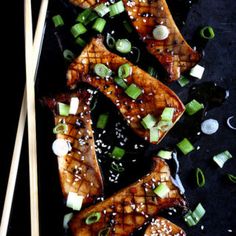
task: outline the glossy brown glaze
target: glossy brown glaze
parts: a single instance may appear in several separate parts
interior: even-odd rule
[[[171,81],[176,80],[180,77],[180,74],[188,70],[196,64],[200,59],[200,54],[192,49],[184,39],[174,21],[170,12],[167,4],[165,0],[123,0],[123,2],[134,27],[139,34],[141,39],[144,41],[149,52],[155,56],[164,67],[168,73]],[[164,40],[155,40],[152,33],[153,29],[158,25],[164,25],[168,28],[170,33],[168,37]]]
[[[172,182],[169,168],[166,162],[158,158],[154,158],[154,166],[151,172],[133,184],[121,190],[109,198],[74,215],[70,223],[70,226],[73,236],[97,236],[100,230],[108,228],[109,230],[108,235],[117,235],[127,236],[144,225],[152,217],[156,215],[159,211],[169,207],[180,206],[185,207],[185,202],[179,192],[179,190]],[[160,199],[153,191],[160,183],[164,183],[168,186],[170,190],[166,197]],[[101,218],[95,223],[89,225],[85,223],[86,217],[95,212],[101,213]]]
[[[113,102],[120,111],[134,132],[146,140],[150,140],[150,132],[141,125],[142,118],[149,114],[151,114],[160,120],[160,116],[165,107],[171,107],[175,109],[174,115],[172,121],[174,125],[183,113],[185,109],[183,104],[175,93],[162,83],[124,58],[110,52],[104,46],[101,38],[94,38],[84,49],[81,54],[69,67],[67,75],[68,80],[67,83],[70,88],[75,88],[79,83],[84,82],[89,84],[98,89]],[[98,63],[102,63],[106,65],[116,74],[118,69],[123,63],[128,63],[132,69],[132,74],[127,79],[127,83],[128,85],[132,83],[136,84],[142,90],[142,94],[135,100],[131,99],[124,91],[124,89],[117,86],[112,77],[103,79],[95,75],[93,71],[93,66]],[[159,141],[153,143],[159,143],[168,131],[164,131],[159,130]]]
[[[146,229],[145,232],[144,236],[186,236],[186,233],[178,226],[166,219],[162,217],[155,217],[157,218],[153,218],[151,222]]]
[[[94,140],[92,126],[91,128],[90,106],[91,95],[86,91],[78,91],[77,93],[71,94],[63,94],[53,98],[44,99],[46,103],[53,112],[55,120],[55,126],[61,123],[68,125],[67,131],[62,134],[57,134],[57,138],[63,139],[69,142],[72,149],[66,156],[58,157],[58,166],[62,191],[65,198],[66,199],[69,192],[74,192],[84,197],[83,204],[85,205],[95,201],[96,197],[100,197],[103,192],[103,182],[99,166],[96,157]],[[58,102],[69,104],[71,97],[78,97],[79,101],[79,106],[76,115],[60,116],[58,113]]]

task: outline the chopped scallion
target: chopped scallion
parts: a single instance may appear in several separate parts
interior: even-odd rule
[[[69,114],[71,114],[76,115],[78,110],[79,105],[79,101],[78,97],[71,97],[70,105]]]
[[[102,17],[107,14],[110,10],[109,7],[108,7],[103,3],[101,3],[101,4],[95,7],[94,9],[100,17]]]
[[[228,177],[231,182],[236,183],[236,175],[228,174],[227,175]]]
[[[184,138],[182,141],[177,144],[178,148],[182,151],[184,155],[186,155],[195,149],[194,147],[187,138]]]
[[[187,104],[186,104],[185,108],[186,106],[186,113],[189,115],[193,115],[200,110],[204,108],[204,105],[203,104],[198,102],[198,101],[194,99],[191,101]]]
[[[134,30],[133,29],[129,22],[125,20],[124,19],[123,24],[128,33],[130,33]]]
[[[97,18],[92,27],[93,29],[101,33],[103,31],[106,24],[106,20],[102,18]]]
[[[94,212],[90,214],[89,214],[85,220],[85,223],[88,225],[93,224],[99,221],[101,217],[101,213],[99,212]]]
[[[69,213],[65,215],[64,214],[63,225],[64,229],[68,229],[69,228],[68,224],[72,217],[73,217],[73,213]]]
[[[87,30],[82,23],[78,23],[74,25],[71,27],[71,32],[74,37],[75,38],[76,38],[80,35],[85,33],[86,31],[87,33]]]
[[[90,9],[85,9],[85,10],[81,12],[78,16],[76,20],[76,22],[79,22],[83,24],[83,25],[87,25],[88,24],[94,20],[98,17],[96,13]]]
[[[114,48],[116,43],[115,39],[113,39],[115,38],[110,35],[112,34],[107,33],[106,39],[106,43],[109,48]]]
[[[68,49],[65,49],[63,52],[63,56],[67,61],[71,62],[75,57],[74,53]]]
[[[111,154],[111,157],[117,160],[123,159],[122,158],[125,154],[125,150],[122,148],[115,146]]]
[[[119,172],[123,172],[125,170],[124,167],[114,162],[111,163],[111,168],[115,171]]]
[[[86,46],[86,41],[81,38],[82,37],[77,37],[75,41],[75,43],[82,47]]]
[[[132,67],[127,63],[126,63],[122,65],[118,68],[118,75],[120,78],[124,78],[129,77],[132,73]]]
[[[198,65],[195,65],[192,69],[191,67],[190,74],[191,76],[196,78],[201,79],[203,75],[205,68],[197,64]]]
[[[133,55],[136,50],[137,57],[136,55],[136,58],[135,63],[138,63],[140,59],[141,52],[139,48],[133,46],[131,52]]]
[[[154,142],[158,142],[159,138],[159,129],[157,127],[153,127],[151,128],[150,129],[150,142],[153,143]]]
[[[59,115],[64,116],[68,116],[69,114],[70,106],[66,104],[59,102],[58,101],[58,105]]]
[[[167,26],[163,25],[157,25],[153,30],[153,37],[157,40],[164,40],[169,37],[170,32]]]
[[[67,198],[66,206],[73,209],[74,210],[80,211],[79,210],[81,209],[84,197],[77,194],[78,193],[73,192],[69,192]]]
[[[63,26],[64,24],[64,22],[61,16],[61,15],[58,14],[58,15],[53,16],[52,19],[55,27]]]
[[[123,79],[119,77],[115,77],[114,79],[115,83],[124,89],[126,89],[128,87],[126,83]]]
[[[94,70],[95,74],[96,74],[102,78],[109,77],[111,76],[112,72],[108,67],[103,64],[99,63],[94,66]]]
[[[188,85],[190,81],[184,76],[181,75],[180,79],[178,79],[178,82],[181,87],[183,87],[187,85],[187,83]]]
[[[109,5],[110,13],[110,17],[112,17],[121,13],[125,11],[125,8],[123,2],[121,1],[123,0],[119,1],[115,3],[110,6]]]
[[[157,156],[162,158],[168,160],[172,158],[172,152],[171,151],[161,150],[157,153]]]
[[[201,124],[201,131],[205,134],[210,135],[215,133],[219,128],[219,124],[217,120],[213,119],[208,119],[204,121]]]
[[[200,36],[205,39],[208,39],[209,40],[214,38],[215,36],[214,29],[210,26],[207,26],[203,27],[200,31]]]
[[[132,47],[131,42],[127,39],[118,39],[116,42],[115,46],[117,51],[121,52],[122,53],[128,53],[130,52]]]
[[[67,141],[63,139],[59,138],[55,140],[52,145],[52,149],[55,155],[59,156],[60,157],[67,155],[70,150],[70,147],[68,141]]]
[[[205,177],[203,171],[199,168],[197,168],[196,171],[196,178],[197,184],[199,187],[203,187],[205,184]]]
[[[147,115],[142,119],[141,123],[145,129],[150,129],[155,126],[155,125],[157,121],[155,117],[153,115],[149,114]]]
[[[62,134],[67,132],[68,128],[69,127],[65,124],[60,123],[54,127],[53,132],[55,134]]]
[[[111,230],[111,228],[110,227],[106,227],[102,229],[101,229],[98,234],[98,236],[108,236]]]
[[[130,97],[135,100],[136,99],[142,94],[142,90],[135,84],[132,83],[125,91],[126,94]]]
[[[232,157],[231,153],[227,150],[225,151],[220,153],[214,156],[213,159],[218,165],[221,169],[222,168],[226,161],[232,158]]]
[[[161,115],[161,120],[170,121],[172,121],[174,115],[175,109],[170,107],[165,107]]]
[[[108,121],[109,115],[108,113],[102,113],[104,114],[100,114],[97,122],[97,128],[104,129],[105,128]]]
[[[166,183],[161,183],[154,189],[154,193],[161,198],[165,198],[168,194],[170,190]]]
[[[157,125],[157,128],[163,132],[165,132],[169,130],[173,125],[172,121],[170,121],[160,120]]]

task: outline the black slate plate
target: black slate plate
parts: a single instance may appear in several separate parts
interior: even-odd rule
[[[180,97],[185,104],[190,99],[189,92],[193,86],[202,84],[206,85],[205,82],[214,82],[222,88],[229,91],[229,97],[221,105],[208,110],[204,118],[213,118],[219,121],[220,127],[217,133],[211,136],[201,135],[197,137],[188,131],[195,130],[200,120],[199,115],[196,119],[190,120],[185,115],[176,126],[158,146],[149,145],[133,134],[111,103],[101,95],[98,95],[98,103],[92,115],[96,125],[97,115],[104,111],[109,110],[111,119],[107,133],[103,135],[104,142],[109,145],[117,145],[121,141],[113,133],[118,122],[120,127],[126,127],[122,133],[129,139],[125,145],[128,154],[124,157],[126,170],[120,177],[117,185],[106,180],[106,196],[134,181],[150,170],[151,158],[159,149],[169,147],[173,148],[177,142],[187,135],[191,137],[195,147],[201,147],[186,156],[178,152],[181,169],[180,176],[186,190],[186,197],[191,208],[194,208],[200,201],[206,210],[206,214],[199,224],[192,228],[187,227],[182,218],[182,214],[169,211],[162,213],[165,217],[180,225],[190,235],[215,235],[220,236],[236,234],[236,222],[234,214],[236,210],[236,185],[227,181],[226,173],[236,174],[236,147],[235,143],[236,133],[227,127],[226,120],[230,115],[236,115],[236,88],[234,63],[236,58],[236,34],[234,30],[236,25],[235,15],[233,10],[236,6],[234,0],[225,1],[221,0],[215,1],[211,0],[195,1],[190,10],[188,1],[182,0],[174,1],[168,0],[173,16],[185,37],[193,45],[203,46],[196,39],[195,33],[200,26],[209,25],[214,27],[216,35],[215,39],[207,43],[204,48],[204,57],[200,62],[206,69],[202,81],[194,80],[183,89],[176,83],[168,84]],[[63,216],[66,211],[60,190],[56,159],[51,150],[51,145],[54,139],[52,132],[53,122],[52,114],[37,102],[37,127],[39,168],[40,212],[40,225],[41,235],[64,235],[62,224]],[[70,24],[73,20],[74,9],[59,1],[50,1],[47,27],[36,86],[37,101],[44,95],[48,96],[60,91],[65,91],[65,73],[68,65],[63,59],[50,18],[54,14],[60,12]],[[5,111],[12,103],[8,116],[4,116],[3,127],[6,122],[11,125],[4,129],[4,143],[0,167],[1,178],[0,185],[1,192],[0,196],[1,208],[2,208],[13,145],[17,121],[23,88],[24,68],[23,56],[21,56],[15,70],[11,68],[11,80],[5,80],[6,86],[12,87],[12,96],[8,103],[3,103]],[[24,143],[8,235],[30,235],[28,179],[27,142],[26,136]],[[12,34],[20,43],[12,46],[12,52],[23,55],[23,31],[19,24],[23,25],[23,1],[14,5],[14,26],[19,27],[16,34]],[[218,168],[212,160],[212,156],[227,149],[230,151],[234,158],[227,162],[223,169]],[[142,58],[150,58],[139,41],[136,34],[129,35],[122,30],[118,30],[119,20],[115,19],[111,27],[117,28],[118,34],[131,39],[134,44],[142,48]],[[198,166],[204,171],[206,178],[206,186],[201,189],[196,186],[194,172]],[[98,154],[98,159],[103,160],[101,164],[105,179],[109,178],[106,157],[107,156]],[[155,65],[156,61],[152,58],[147,61],[142,60],[137,64],[145,70],[148,64]],[[34,10],[38,9],[40,1],[34,1]],[[100,131],[95,129],[95,136],[98,140]],[[135,150],[135,144],[144,146]],[[169,161],[173,172],[175,169],[173,163]],[[73,50],[79,53],[79,49],[71,46]],[[64,36],[66,40],[65,45],[72,45]],[[141,231],[134,235],[143,235]],[[6,97],[1,96],[3,102]],[[37,19],[37,13],[33,17]]]

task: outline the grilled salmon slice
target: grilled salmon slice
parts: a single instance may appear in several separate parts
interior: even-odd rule
[[[156,217],[155,219],[153,218],[151,222],[146,229],[145,232],[144,236],[182,236],[186,236],[186,233],[178,226],[166,219],[162,217]]]
[[[85,205],[95,201],[97,197],[101,197],[103,190],[103,182],[99,166],[96,157],[94,140],[92,127],[91,126],[90,109],[89,105],[92,98],[91,94],[84,90],[71,94],[63,94],[53,98],[43,99],[49,108],[53,111],[55,120],[55,125],[64,124],[64,129],[56,135],[56,138],[65,140],[71,148],[67,155],[58,157],[58,164],[61,186],[63,194],[66,199],[69,192],[74,192],[84,197],[83,204]],[[59,115],[58,108],[59,103],[68,104],[69,106],[72,97],[75,97],[79,99],[79,105],[76,114],[65,116]]]
[[[124,235],[129,235],[141,227],[161,210],[167,208],[176,206],[185,207],[185,201],[179,192],[179,190],[172,182],[169,168],[166,162],[158,158],[154,158],[154,166],[151,172],[133,184],[121,190],[112,196],[74,215],[69,224],[72,232],[73,236],[86,236],[109,235]],[[153,190],[161,183],[168,185],[169,191],[165,197],[161,198],[156,195]],[[104,230],[108,234],[101,234]]]
[[[152,143],[159,143],[166,134],[170,128],[174,125],[184,112],[185,108],[184,106],[176,94],[166,86],[159,81],[124,58],[112,53],[106,49],[102,42],[102,38],[94,38],[84,49],[81,54],[69,67],[67,74],[67,83],[70,88],[75,88],[79,83],[84,82],[89,84],[98,89],[114,103],[135,133],[142,137],[146,140],[150,141],[150,131],[144,128],[141,122],[144,117],[150,114],[156,118],[158,123],[160,121],[163,110],[167,107],[175,108],[171,124],[167,129],[161,129],[157,131],[159,133],[159,137],[158,141],[152,141]],[[124,89],[118,86],[115,82],[113,76],[108,78],[101,78],[93,73],[93,68],[98,63],[104,64],[116,74],[119,67],[127,62],[131,68],[132,72],[130,76],[126,78],[127,85],[134,84],[142,90],[142,94],[136,99],[132,99],[126,94]]]
[[[185,40],[181,34],[173,19],[167,4],[165,0],[123,0],[123,2],[133,25],[143,41],[146,45],[148,51],[158,59],[168,73],[171,81],[177,80],[180,76],[180,74],[188,70],[196,64],[200,59],[200,54],[192,49]],[[154,39],[153,34],[153,29],[158,25],[163,25],[167,27],[169,31],[169,35],[166,39],[162,40],[158,40]]]

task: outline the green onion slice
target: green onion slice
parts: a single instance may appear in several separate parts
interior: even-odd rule
[[[95,7],[94,9],[100,17],[102,17],[107,14],[110,10],[109,7],[108,7],[103,3],[101,3],[101,4]]]
[[[135,62],[136,63],[138,63],[140,59],[141,52],[139,48],[133,46],[132,49],[131,53],[132,53],[133,55],[136,50],[137,56]]]
[[[129,77],[132,73],[132,67],[127,63],[126,63],[122,65],[118,68],[118,75],[119,77],[124,79],[125,78]]]
[[[190,81],[184,76],[181,75],[180,80],[179,78],[178,82],[181,87],[187,86],[185,85],[189,84]]]
[[[205,214],[206,212],[201,203],[200,202],[192,213],[191,209],[184,217],[185,220],[190,227],[196,225]]]
[[[154,142],[158,142],[159,138],[159,129],[157,127],[153,127],[151,128],[150,129],[150,142],[153,143]]]
[[[236,175],[228,174],[227,175],[228,177],[231,182],[236,183]]]
[[[68,116],[69,114],[70,106],[66,104],[59,102],[58,103],[59,115],[64,116]]]
[[[108,113],[102,113],[104,114],[100,114],[97,122],[97,128],[104,129],[105,128],[108,121],[109,115]]]
[[[115,83],[124,89],[126,89],[128,87],[126,83],[123,79],[119,77],[115,77],[114,79]]]
[[[164,159],[168,160],[172,158],[172,152],[171,151],[161,150],[157,153],[157,157],[158,156]]]
[[[114,162],[111,163],[111,168],[115,171],[120,172],[122,172],[126,169],[122,166],[121,166],[118,164]]]
[[[121,52],[122,53],[128,53],[130,52],[132,47],[131,42],[127,39],[118,39],[115,45],[117,51]]]
[[[186,106],[186,113],[189,115],[193,115],[200,110],[204,108],[204,105],[198,102],[198,101],[194,99],[191,101],[187,104],[186,104],[185,108]]]
[[[68,128],[69,127],[65,124],[59,123],[61,124],[56,125],[53,130],[53,133],[56,134],[63,134],[67,132]]]
[[[128,21],[125,20],[124,19],[123,24],[128,33],[130,33],[134,30],[133,29],[131,25]]]
[[[147,115],[142,119],[141,123],[145,129],[150,129],[155,126],[155,125],[157,121],[155,117],[153,115],[149,114]]]
[[[93,29],[99,32],[100,33],[103,31],[106,24],[106,20],[102,18],[97,18],[92,27],[92,29]]]
[[[87,42],[80,37],[77,37],[75,41],[75,43],[82,47],[85,47],[87,43],[85,43]]]
[[[78,23],[74,25],[71,27],[71,32],[74,37],[75,38],[76,38],[80,35],[85,33],[86,31],[87,33],[87,30],[82,23]]]
[[[227,150],[225,151],[220,153],[214,156],[213,159],[218,165],[221,169],[222,168],[226,161],[232,158],[232,157],[231,153]]]
[[[113,39],[115,38],[110,35],[112,34],[107,33],[106,39],[106,43],[109,48],[114,48],[116,43],[115,39]]]
[[[111,157],[117,160],[121,160],[122,158],[125,154],[125,150],[122,148],[115,146],[111,154]]]
[[[73,209],[74,210],[80,211],[81,210],[84,197],[77,194],[78,193],[73,192],[69,192],[68,197],[67,195],[67,199],[66,206]]]
[[[149,66],[147,70],[148,73],[153,77],[157,77],[157,72],[153,67]]]
[[[106,227],[102,229],[101,229],[98,234],[98,236],[108,236],[111,230],[111,228],[110,227]]]
[[[115,3],[110,6],[109,5],[110,13],[110,17],[112,17],[121,13],[125,11],[125,8],[123,2],[121,1],[123,0],[119,1]]]
[[[95,74],[96,74],[102,78],[109,77],[111,76],[112,72],[108,67],[103,64],[99,63],[94,66],[94,70]]]
[[[154,193],[161,198],[165,198],[168,194],[170,190],[166,183],[161,183],[154,189]]]
[[[61,15],[58,14],[58,15],[53,16],[52,19],[53,22],[55,27],[63,26],[64,24],[63,17],[62,19]]]
[[[194,147],[187,138],[184,138],[182,141],[177,144],[177,147],[182,151],[184,155],[186,155],[195,149]]]
[[[214,29],[210,26],[207,26],[203,27],[200,31],[200,36],[205,39],[208,39],[209,40],[214,38],[215,36]]]
[[[161,115],[161,120],[170,121],[172,121],[174,115],[175,109],[170,107],[166,107],[166,109],[165,107]]]
[[[173,125],[172,121],[170,121],[160,120],[157,125],[157,128],[163,132],[165,132],[169,130]]]
[[[81,12],[78,16],[76,20],[76,22],[79,22],[83,24],[83,25],[87,25],[88,24],[94,20],[98,17],[96,13],[90,9],[85,9],[85,10]]]
[[[125,91],[126,94],[130,97],[135,100],[136,99],[142,94],[142,90],[136,85],[132,83]]]
[[[101,213],[99,212],[94,212],[87,216],[86,220],[85,218],[85,223],[88,225],[93,224],[99,221],[101,217]]]
[[[199,168],[197,168],[196,171],[196,178],[197,184],[199,187],[203,187],[205,184],[205,177],[203,171]]]
[[[70,62],[73,61],[73,60],[75,57],[74,53],[68,49],[65,49],[63,52],[63,56],[66,60]]]
[[[63,225],[64,229],[68,229],[69,228],[68,224],[72,217],[73,217],[73,213],[69,213],[65,215],[64,216],[63,221]]]

